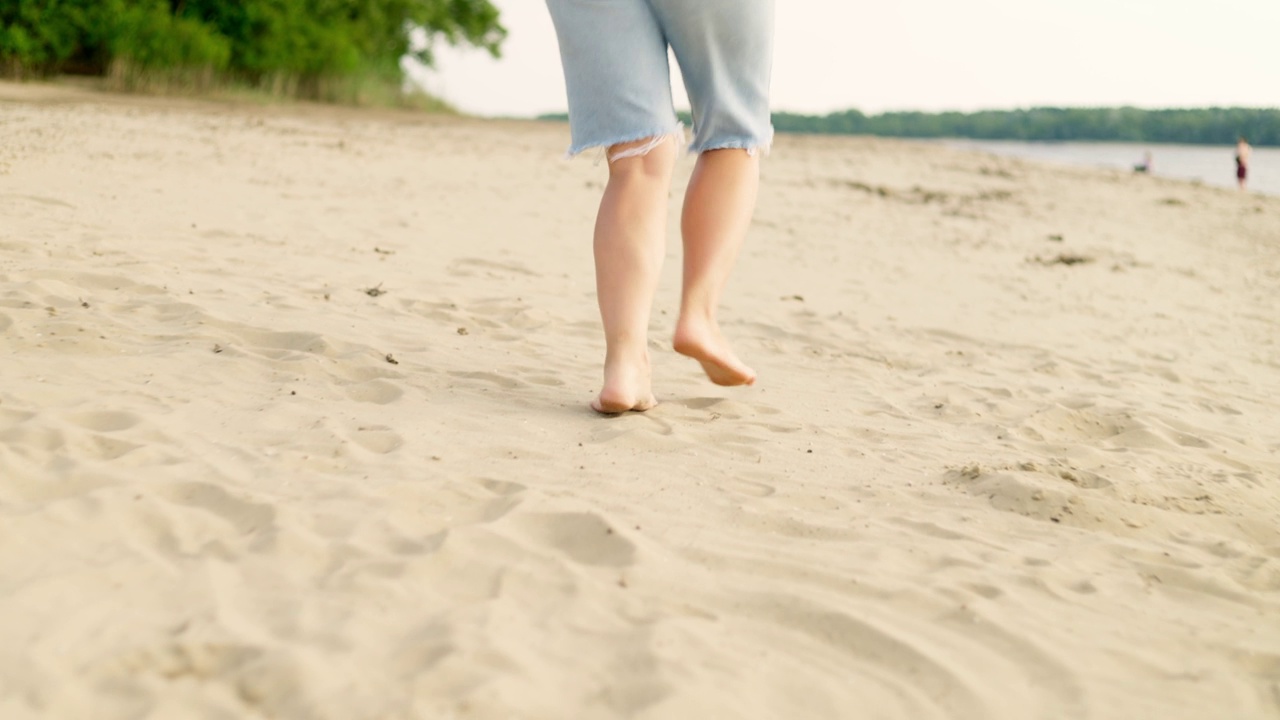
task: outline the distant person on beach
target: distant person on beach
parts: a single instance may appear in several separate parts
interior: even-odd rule
[[[1246,189],[1247,183],[1248,168],[1251,152],[1251,147],[1244,136],[1239,136],[1237,144],[1235,158],[1237,170],[1236,175],[1239,187],[1242,191]]]
[[[1153,170],[1153,159],[1151,151],[1145,151],[1142,161],[1134,166],[1134,171],[1138,173],[1151,173]]]
[[[603,387],[591,407],[604,414],[648,410],[655,405],[647,345],[650,313],[664,256],[669,193],[675,162],[684,134],[673,107],[667,48],[672,50],[680,67],[692,106],[694,130],[690,152],[699,156],[684,198],[681,227],[684,253],[681,304],[674,335],[674,350],[698,361],[711,381],[724,386],[751,385],[757,374],[734,354],[716,323],[719,301],[753,216],[759,182],[759,156],[772,142],[769,97],[774,26],[774,0],[546,0],[558,37],[568,96],[572,154],[603,147],[610,176],[599,207],[594,234],[597,295],[606,341]]]

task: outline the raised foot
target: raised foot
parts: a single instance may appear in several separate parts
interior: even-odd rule
[[[754,370],[737,358],[719,332],[713,329],[700,330],[682,328],[677,330],[673,343],[674,348],[678,353],[697,360],[710,380],[717,385],[726,386],[748,386],[754,384],[757,376]]]

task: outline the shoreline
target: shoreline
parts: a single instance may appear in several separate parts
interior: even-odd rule
[[[1210,145],[1130,142],[981,140],[955,138],[936,141],[953,147],[1059,165],[1092,168],[1133,173],[1133,163],[1143,158],[1143,152],[1152,152],[1155,162],[1154,176],[1217,188],[1237,190],[1232,159],[1235,148]],[[1251,169],[1248,193],[1268,197],[1280,197],[1280,147],[1255,148],[1255,158]]]

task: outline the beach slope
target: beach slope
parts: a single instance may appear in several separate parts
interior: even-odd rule
[[[1247,719],[1280,717],[1280,200],[1129,174],[1051,168],[929,145],[858,138],[781,137],[765,164],[761,204],[723,309],[723,328],[761,377],[755,388],[719,389],[669,347],[680,279],[675,216],[651,345],[659,408],[609,419],[590,412],[602,357],[589,240],[605,168],[561,159],[568,132],[561,124],[477,121],[388,112],[120,97],[44,86],[0,84],[0,718],[33,718],[668,718]],[[681,162],[672,209],[692,165]]]

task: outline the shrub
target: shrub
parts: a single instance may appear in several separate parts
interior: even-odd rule
[[[228,65],[231,54],[230,43],[213,29],[197,20],[171,15],[167,1],[153,0],[129,7],[114,17],[109,33],[108,47],[110,56],[109,75],[114,82],[128,89],[144,87],[173,85],[203,87],[211,84]]]

